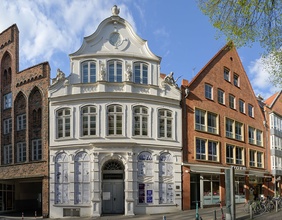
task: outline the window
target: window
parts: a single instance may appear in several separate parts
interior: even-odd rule
[[[244,149],[241,147],[236,146],[228,144],[226,146],[226,163],[240,165],[244,165]]]
[[[152,204],[153,202],[153,184],[151,183],[138,183],[138,203],[141,204]]]
[[[235,103],[235,97],[233,95],[229,94],[229,106],[231,109],[235,109],[236,108]]]
[[[32,160],[41,160],[42,158],[42,143],[41,139],[35,139],[37,140],[32,140]]]
[[[249,129],[248,133],[249,131],[249,143],[252,144],[260,146],[263,146],[262,137],[263,134],[262,131],[249,126],[248,129]]]
[[[148,110],[146,107],[142,106],[137,106],[133,108],[134,118],[134,130],[133,135],[136,136],[147,136],[148,134]]]
[[[96,82],[96,66],[95,62],[91,61],[85,61],[87,62],[83,62],[81,66],[82,70],[81,69],[82,73],[82,83],[91,83]]]
[[[18,143],[17,144],[17,162],[25,162],[26,160],[26,143],[22,142]]]
[[[255,144],[255,129],[253,127],[249,127],[249,143],[251,144]]]
[[[74,163],[74,203],[77,204],[86,204],[90,202],[90,159],[88,154],[84,152],[81,152],[76,155]]]
[[[4,164],[11,164],[12,162],[12,145],[4,145]]]
[[[239,110],[241,113],[245,113],[245,102],[243,100],[239,99]]]
[[[250,104],[248,104],[248,114],[250,117],[254,117],[254,111],[252,110],[254,110],[252,105]]]
[[[122,120],[123,116],[122,107],[118,105],[111,105],[109,106],[108,107],[108,135],[122,135],[123,124]]]
[[[68,190],[69,185],[68,174],[68,158],[66,153],[61,153],[57,155],[55,161],[55,186],[55,203],[58,204],[64,204],[68,203],[69,199],[68,198],[69,193]]]
[[[225,104],[225,94],[223,90],[219,89],[218,90],[218,103],[223,104]]]
[[[174,202],[174,184],[172,183],[168,183],[160,182],[159,185],[159,200],[160,204],[173,204]]]
[[[244,139],[244,135],[243,137],[244,131],[244,127],[243,123],[238,122],[228,118],[226,118],[226,137],[234,139],[241,141],[245,140]]]
[[[264,167],[263,158],[263,154],[264,153],[253,150],[250,150],[249,153],[249,162],[251,167],[255,167],[262,168]]]
[[[7,109],[12,107],[12,93],[7,93],[9,94],[4,95],[4,109]]]
[[[216,142],[199,138],[196,138],[196,159],[199,160],[217,161],[219,160],[218,143],[219,142]]]
[[[236,121],[235,124],[235,139],[238,140],[243,141],[243,124],[239,122]]]
[[[212,101],[213,97],[212,94],[213,96],[212,91],[212,86],[208,84],[205,84],[205,96],[207,99],[211,99]]]
[[[12,119],[10,118],[6,119],[4,121],[4,134],[10,134],[12,131]]]
[[[233,81],[235,86],[239,87],[239,77],[235,72],[233,76]]]
[[[97,116],[96,107],[92,106],[86,106],[81,109],[82,115],[82,134],[83,136],[87,136],[96,135],[96,129],[97,121],[96,123]]]
[[[210,133],[217,134],[218,132],[218,115],[213,113],[204,111],[205,110],[196,109],[195,112],[195,129],[198,130],[205,131]]]
[[[57,138],[63,138],[70,137],[70,126],[71,118],[70,109],[65,108],[57,111]]]
[[[138,175],[139,177],[146,176],[153,176],[153,161],[152,156],[150,152],[141,152],[138,156]]]
[[[110,61],[108,64],[108,70],[109,82],[122,82],[122,63],[118,61]]]
[[[256,132],[256,143],[258,146],[262,146],[263,145],[262,142],[262,131],[261,131],[257,129]]]
[[[233,128],[234,120],[233,120],[226,118],[226,137],[232,138],[234,137],[234,133]]]
[[[173,159],[171,155],[172,154],[167,153],[163,153],[160,155],[159,162],[159,175],[160,177],[169,176],[169,177],[173,176]]]
[[[157,112],[159,112],[159,117],[158,115],[159,121],[159,137],[162,138],[172,138],[172,122],[173,120],[172,115],[172,111],[164,109],[161,109]]]
[[[22,130],[26,129],[26,114],[21,114],[23,115],[18,115],[17,118],[17,130],[20,131],[18,130]]]
[[[228,68],[224,68],[224,79],[229,82],[230,82],[230,70]]]
[[[135,83],[144,84],[148,84],[148,65],[144,63],[135,63],[134,66],[134,81]]]

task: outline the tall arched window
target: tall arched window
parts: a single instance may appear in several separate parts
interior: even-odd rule
[[[108,107],[108,135],[122,135],[123,125],[123,120],[122,122],[123,116],[122,106],[118,105],[111,105],[109,106]]]
[[[159,181],[160,179],[159,186],[159,202],[162,203],[170,203],[168,204],[174,203],[174,194],[173,173],[174,175],[173,166],[173,159],[170,153],[162,153],[159,158]]]
[[[86,106],[81,109],[82,119],[82,135],[85,136],[96,135],[97,116],[96,107],[94,106]]]
[[[108,66],[108,70],[109,82],[122,82],[122,63],[119,61],[115,60],[113,61],[109,61]]]
[[[70,137],[71,127],[71,116],[70,109],[66,108],[65,108],[57,111],[57,138],[61,138]]]
[[[152,156],[150,152],[141,152],[138,156],[138,203],[143,204],[149,204],[153,203],[153,185],[152,180],[150,180],[153,175],[153,163]]]
[[[159,137],[162,138],[172,138],[172,121],[173,123],[172,111],[165,109],[160,109],[159,112]]]
[[[139,62],[134,64],[134,81],[135,83],[144,84],[148,84],[148,65],[144,63]]]
[[[148,134],[148,111],[147,107],[143,106],[137,106],[133,108],[134,116],[134,130],[133,135],[138,136],[147,136]]]
[[[55,203],[58,204],[65,204],[69,202],[68,196],[69,194],[68,189],[69,185],[68,172],[68,157],[66,153],[61,153],[57,155],[55,161]]]
[[[96,82],[96,63],[93,61],[86,61],[81,64],[82,79],[82,83],[91,83]]]
[[[75,159],[74,168],[74,199],[75,204],[82,204],[89,203],[90,201],[90,162],[89,155],[85,152],[81,152],[76,155]]]

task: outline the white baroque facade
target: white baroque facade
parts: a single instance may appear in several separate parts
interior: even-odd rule
[[[83,217],[98,216],[105,214],[117,214],[132,215],[180,211],[182,206],[181,182],[182,144],[182,114],[180,105],[181,93],[173,78],[173,73],[161,78],[160,69],[160,58],[152,53],[148,47],[146,41],[142,39],[135,33],[130,24],[118,15],[118,10],[115,5],[112,10],[113,15],[101,22],[97,29],[92,35],[85,37],[82,45],[79,50],[70,55],[71,73],[68,77],[59,70],[49,89],[50,112],[50,218],[56,218],[70,216],[79,216]]]

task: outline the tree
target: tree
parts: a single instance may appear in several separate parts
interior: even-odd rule
[[[217,28],[221,34],[223,34],[227,37],[227,41],[232,41],[236,47],[246,46],[250,46],[255,42],[259,42],[261,46],[265,51],[263,56],[267,69],[270,70],[271,79],[270,79],[273,84],[282,86],[282,0],[198,0],[198,5],[202,12],[209,17],[211,22],[215,28]]]

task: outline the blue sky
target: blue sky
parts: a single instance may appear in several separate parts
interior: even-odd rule
[[[42,62],[49,61],[51,68],[51,78],[55,77],[57,68],[61,69],[68,76],[70,71],[69,55],[79,49],[84,37],[93,34],[100,22],[111,15],[111,7],[116,4],[120,9],[120,16],[127,20],[132,25],[139,36],[147,41],[151,51],[162,58],[161,67],[161,72],[167,74],[173,70],[175,78],[182,76],[177,83],[181,85],[181,79],[184,78],[190,81],[200,70],[226,43],[224,36],[218,38],[217,30],[210,24],[208,17],[204,16],[197,6],[197,0],[181,0],[175,1],[165,0],[54,0],[1,0],[0,15],[0,33],[16,22],[20,32],[20,70],[24,69]],[[249,47],[239,48],[238,52],[256,95],[260,94],[266,99],[278,90],[269,83],[269,75],[260,61],[260,56],[263,51],[257,43]]]

